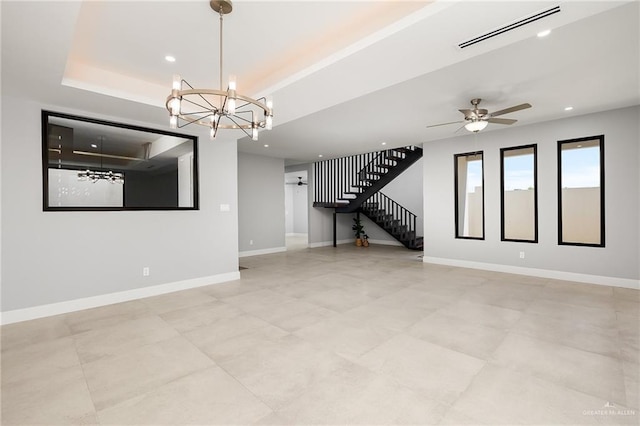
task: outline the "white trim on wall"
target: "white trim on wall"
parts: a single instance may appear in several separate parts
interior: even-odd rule
[[[260,249],[259,250],[241,251],[239,253],[239,257],[246,257],[260,255],[278,253],[287,251],[287,247],[274,247],[276,248]]]
[[[400,242],[393,240],[394,241],[389,240],[385,240],[369,239],[370,244],[384,245],[397,246],[403,246]],[[322,242],[310,243],[308,248],[313,248],[324,247],[333,245],[333,241],[324,241]],[[355,237],[351,239],[347,239],[339,240],[338,239],[337,244],[341,245],[342,244],[351,244],[355,245]]]
[[[308,248],[316,248],[321,247],[332,246],[333,245],[333,241],[323,241],[321,242],[310,243]],[[337,240],[337,244],[339,245],[344,244],[355,244],[355,239],[344,239],[342,240]]]
[[[457,259],[449,259],[425,256],[422,262],[451,266],[485,270],[546,278],[587,283],[592,284],[626,288],[640,290],[640,280],[600,276],[561,271],[531,268],[489,263],[469,261]]]
[[[226,273],[151,286],[102,295],[83,298],[56,303],[14,310],[0,313],[0,323],[3,325],[57,315],[119,303],[154,296],[236,280],[240,279],[240,272]]]

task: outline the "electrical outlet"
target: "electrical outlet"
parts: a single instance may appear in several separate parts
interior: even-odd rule
[[[148,267],[143,267],[143,276],[149,276],[150,274],[150,268]]]
[[[251,245],[253,245],[253,240],[250,240],[249,243]]]
[[[525,253],[524,251],[520,251],[519,255],[520,259],[524,259],[525,257]]]

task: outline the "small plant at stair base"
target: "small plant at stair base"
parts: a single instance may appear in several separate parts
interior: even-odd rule
[[[362,237],[362,244],[364,247],[368,247],[369,245],[369,238],[367,234],[364,234]]]
[[[361,236],[364,235],[364,227],[359,217],[355,217],[357,218],[353,218],[354,224],[352,225],[352,229],[354,232],[356,240],[356,246],[362,246],[362,241]]]

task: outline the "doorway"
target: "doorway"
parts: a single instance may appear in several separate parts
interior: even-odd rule
[[[307,170],[298,171],[285,173],[285,236],[287,251],[304,249],[308,248],[308,174]]]

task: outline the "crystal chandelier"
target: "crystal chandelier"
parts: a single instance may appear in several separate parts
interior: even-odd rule
[[[220,89],[196,89],[178,75],[174,75],[172,90],[166,101],[166,107],[170,115],[170,125],[171,129],[180,128],[193,123],[209,127],[211,139],[215,138],[219,129],[239,129],[254,140],[258,140],[258,129],[264,128],[268,130],[272,128],[273,121],[272,100],[265,98],[255,99],[236,93],[236,77],[230,74],[227,90],[222,90],[223,68],[223,15],[228,14],[232,11],[232,3],[228,0],[210,0],[210,7],[219,14],[220,26]]]

